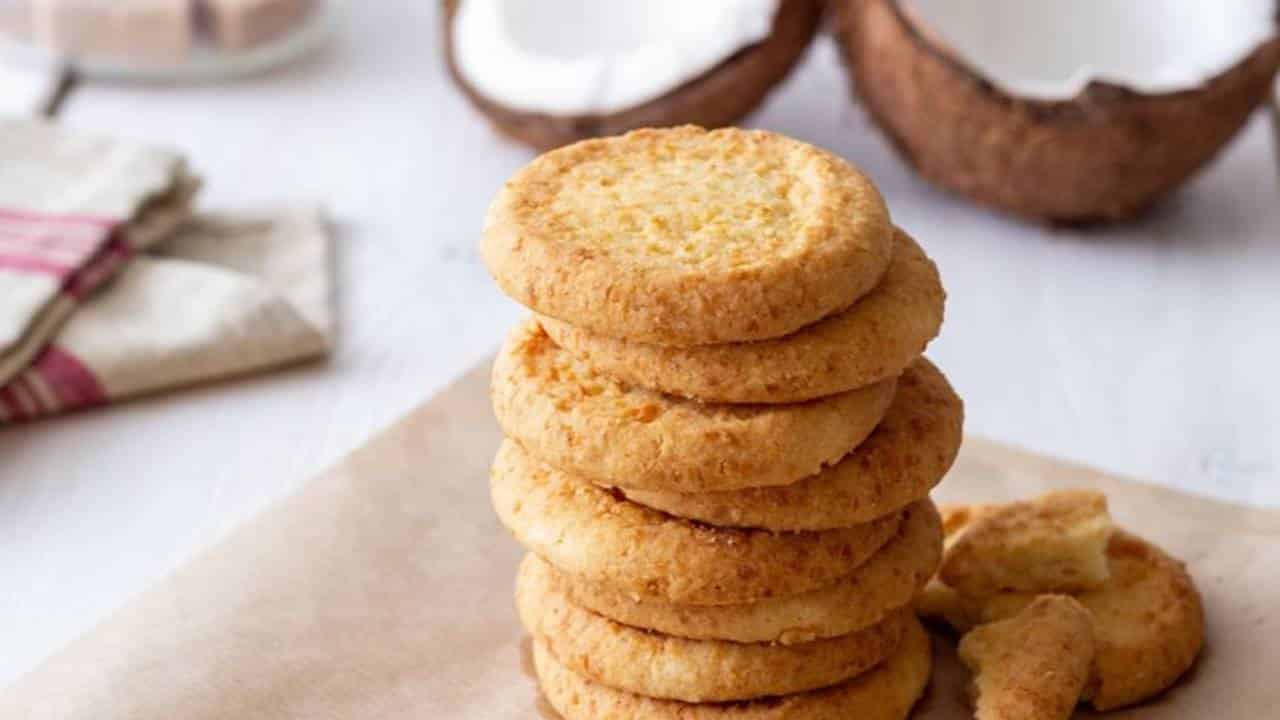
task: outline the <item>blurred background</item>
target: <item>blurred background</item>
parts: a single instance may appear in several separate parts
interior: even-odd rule
[[[309,4],[258,20],[192,10],[193,37],[159,42],[158,57],[127,57],[152,33],[166,33],[160,19],[133,40],[68,53],[43,41],[26,5],[9,3],[9,52],[0,87],[4,112],[16,117],[49,111],[58,130],[169,148],[203,179],[198,208],[239,214],[286,206],[324,207],[332,243],[334,338],[327,358],[279,372],[194,387],[0,429],[0,632],[2,685],[268,503],[280,497],[488,357],[523,311],[498,293],[475,252],[485,208],[503,181],[536,151],[493,130],[493,103],[463,92],[450,74],[445,45],[445,3],[389,1]],[[803,45],[794,66],[741,122],[818,144],[852,161],[878,183],[898,224],[911,232],[938,263],[949,295],[946,326],[929,351],[967,402],[967,432],[1143,479],[1240,502],[1280,506],[1280,293],[1280,205],[1270,57],[1256,62],[1245,74],[1267,87],[1267,99],[1246,108],[1218,97],[1209,115],[1240,114],[1242,125],[1201,173],[1124,222],[1048,223],[972,201],[909,165],[855,94],[836,38],[829,29]],[[1076,107],[1075,125],[1106,121],[1083,110],[1124,92],[1094,88],[1091,102]],[[1174,114],[1172,123],[1185,132],[1195,116]],[[1013,103],[1022,112],[1043,118],[1044,107]],[[901,146],[916,129],[896,127]]]

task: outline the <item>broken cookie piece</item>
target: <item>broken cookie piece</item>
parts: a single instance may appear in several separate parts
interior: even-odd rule
[[[1105,496],[1095,491],[1073,490],[1050,493],[1034,500],[999,506],[974,506],[967,510],[954,508],[945,516],[944,525],[952,538],[939,577],[950,587],[965,596],[983,596],[1001,592],[1076,592],[1098,588],[1108,580],[1109,572],[1106,551],[1113,530]]]
[[[1091,615],[1079,602],[1067,596],[1048,595],[1039,597],[1018,614],[1006,620],[981,626],[964,637],[959,646],[959,657],[974,674],[972,689],[977,720],[1066,720],[1070,718],[1090,678],[1095,649]]]
[[[1110,541],[1108,552],[1112,573],[1104,587],[1072,595],[1092,615],[1096,648],[1092,679],[1083,695],[1097,710],[1107,711],[1147,700],[1172,686],[1194,663],[1205,642],[1205,614],[1200,594],[1184,565],[1155,546],[1122,530],[1117,530]],[[964,596],[934,579],[932,593],[917,601],[916,610],[927,617],[942,618],[961,631],[1014,617],[1036,601],[1037,594],[1009,592],[982,597]]]
[[[914,604],[922,617],[944,621],[961,632],[1018,616],[1064,578],[1102,580],[1096,586],[1066,592],[1092,615],[1095,650],[1091,677],[1081,697],[1102,712],[1147,700],[1169,688],[1193,665],[1205,642],[1205,620],[1202,599],[1185,565],[1145,540],[1110,525],[1104,500],[1094,492],[1055,493],[1028,503],[940,507],[947,540],[942,572],[930,582]],[[994,587],[1031,588],[1027,590],[990,590]],[[1027,632],[1024,642],[1036,640],[1036,632]],[[1098,552],[1101,536],[1107,539]]]

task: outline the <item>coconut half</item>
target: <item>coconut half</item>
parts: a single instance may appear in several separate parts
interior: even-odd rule
[[[818,29],[823,0],[721,0],[691,3],[683,0],[608,3],[591,0],[446,0],[446,53],[452,77],[468,97],[504,133],[542,150],[589,137],[616,134],[640,127],[691,123],[711,127],[732,124],[754,109],[800,58]]]
[[[1178,0],[837,0],[838,32],[859,93],[872,117],[887,133],[907,160],[930,180],[981,203],[1034,219],[1071,223],[1116,220],[1135,217],[1205,166],[1268,97],[1280,62],[1280,19],[1276,0],[1232,0],[1226,3]]]

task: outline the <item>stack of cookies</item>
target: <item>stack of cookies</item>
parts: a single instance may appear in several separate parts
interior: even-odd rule
[[[495,363],[492,391],[495,412],[507,437],[491,469],[492,502],[503,523],[529,551],[517,577],[517,609],[532,638],[539,682],[549,702],[568,720],[605,718],[906,717],[929,680],[930,644],[911,610],[912,600],[938,567],[943,542],[940,518],[928,495],[952,463],[961,441],[962,405],[941,373],[919,355],[941,327],[944,295],[936,269],[913,239],[894,227],[876,187],[843,160],[811,146],[768,132],[683,127],[582,142],[539,157],[507,183],[489,210],[481,253],[502,289],[537,314],[513,331]]]

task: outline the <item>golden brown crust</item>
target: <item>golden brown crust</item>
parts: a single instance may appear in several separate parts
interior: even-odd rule
[[[896,511],[924,497],[943,478],[957,456],[962,439],[963,405],[939,370],[923,357],[910,366],[899,380],[894,401],[876,430],[844,459],[813,476],[789,485],[709,493],[682,493],[636,490],[623,492],[629,499],[674,515],[721,526],[756,527],[774,530],[821,530],[856,525]]]
[[[880,281],[894,248],[887,208],[873,184],[848,163],[820,149],[775,133],[728,128],[714,131],[688,126],[632,131],[623,136],[583,141],[542,155],[513,176],[496,196],[486,216],[481,254],[499,286],[510,296],[533,310],[603,336],[664,345],[685,346],[778,338],[848,307]]]
[[[718,639],[743,643],[776,642],[794,644],[848,634],[882,621],[893,610],[908,604],[936,569],[941,557],[941,522],[931,502],[925,501],[907,508],[898,534],[850,576],[832,585],[801,594],[740,605],[692,606],[634,599],[605,585],[562,573],[547,565],[553,585],[581,606],[622,623],[671,635],[696,639]]]
[[[976,720],[1070,720],[1089,679],[1095,651],[1091,614],[1073,598],[1060,595],[1045,595],[1038,598],[1013,618],[984,625],[967,634],[959,643],[959,657],[974,672],[973,687]]]
[[[1147,542],[1124,531],[1115,530],[1108,547],[1111,577],[1100,589],[1072,594],[1094,617],[1097,648],[1092,680],[1085,697],[1099,710],[1110,710],[1139,702],[1163,692],[1191,667],[1203,646],[1205,631],[1204,610],[1200,596],[1184,565]],[[1014,617],[1038,596],[1033,593],[1001,593],[984,597],[964,596],[935,579],[915,607],[922,616],[943,618],[962,632],[984,623]]]
[[[531,555],[521,565],[516,588],[516,605],[525,628],[566,667],[592,681],[613,688],[651,697],[694,702],[722,702],[796,693],[834,685],[869,670],[894,653],[903,637],[911,612],[899,610],[880,623],[843,636],[795,645],[696,640],[667,636],[623,625],[576,605],[554,589],[544,564]]]
[[[894,381],[803,404],[786,406],[715,406],[677,399],[626,385],[596,371],[556,346],[532,319],[513,330],[495,362],[491,395],[495,413],[505,433],[547,464],[603,484],[639,488],[700,492],[792,483],[845,456],[874,430],[894,397]]]
[[[962,594],[978,596],[1004,591],[1048,593],[1084,591],[1104,586],[1109,576],[1107,548],[1113,528],[1104,494],[1089,490],[1067,490],[1047,494],[1029,501],[1012,503],[983,512],[971,521],[949,546],[939,574],[942,581]]]
[[[452,18],[460,0],[445,0],[447,20],[443,25],[446,58],[452,79],[469,99],[504,135],[539,150],[548,150],[588,138],[616,135],[639,128],[688,124],[715,127],[733,125],[753,111],[800,60],[820,25],[824,0],[781,0],[770,36],[761,42],[742,49],[713,69],[658,98],[637,107],[606,115],[559,116],[513,110],[483,96],[466,82],[454,64]]]
[[[1034,219],[1074,223],[1126,219],[1139,214],[1206,165],[1237,132],[1270,92],[1271,80],[1280,64],[1280,36],[1209,84],[1204,94],[1142,95],[1096,82],[1077,102],[1041,102],[1012,98],[966,69],[923,30],[917,29],[898,9],[898,0],[837,0],[838,32],[860,99],[876,122],[890,137],[906,161],[929,180],[980,203]]]
[[[626,718],[630,720],[847,720],[853,716],[861,720],[905,720],[927,686],[932,671],[932,650],[928,636],[916,620],[909,620],[901,648],[884,664],[845,683],[821,690],[749,702],[692,704],[649,698],[608,688],[590,681],[564,667],[542,643],[534,642],[534,660],[540,688],[551,705],[567,720],[600,720],[606,718]]]
[[[798,402],[862,387],[896,376],[922,353],[941,328],[946,297],[935,265],[905,232],[897,230],[893,260],[881,283],[848,309],[786,337],[758,342],[675,348],[609,339],[552,319],[543,322],[544,328],[558,344],[609,374],[624,381],[674,395],[697,398],[707,402],[757,403],[783,403]]]
[[[523,545],[563,571],[609,585],[640,598],[695,605],[735,604],[804,593],[851,575],[896,533],[902,515],[892,515],[861,526],[813,533],[771,533],[767,531],[722,529],[678,519],[626,500],[616,494],[538,463],[511,441],[505,441],[491,470],[491,495],[498,517]]]

